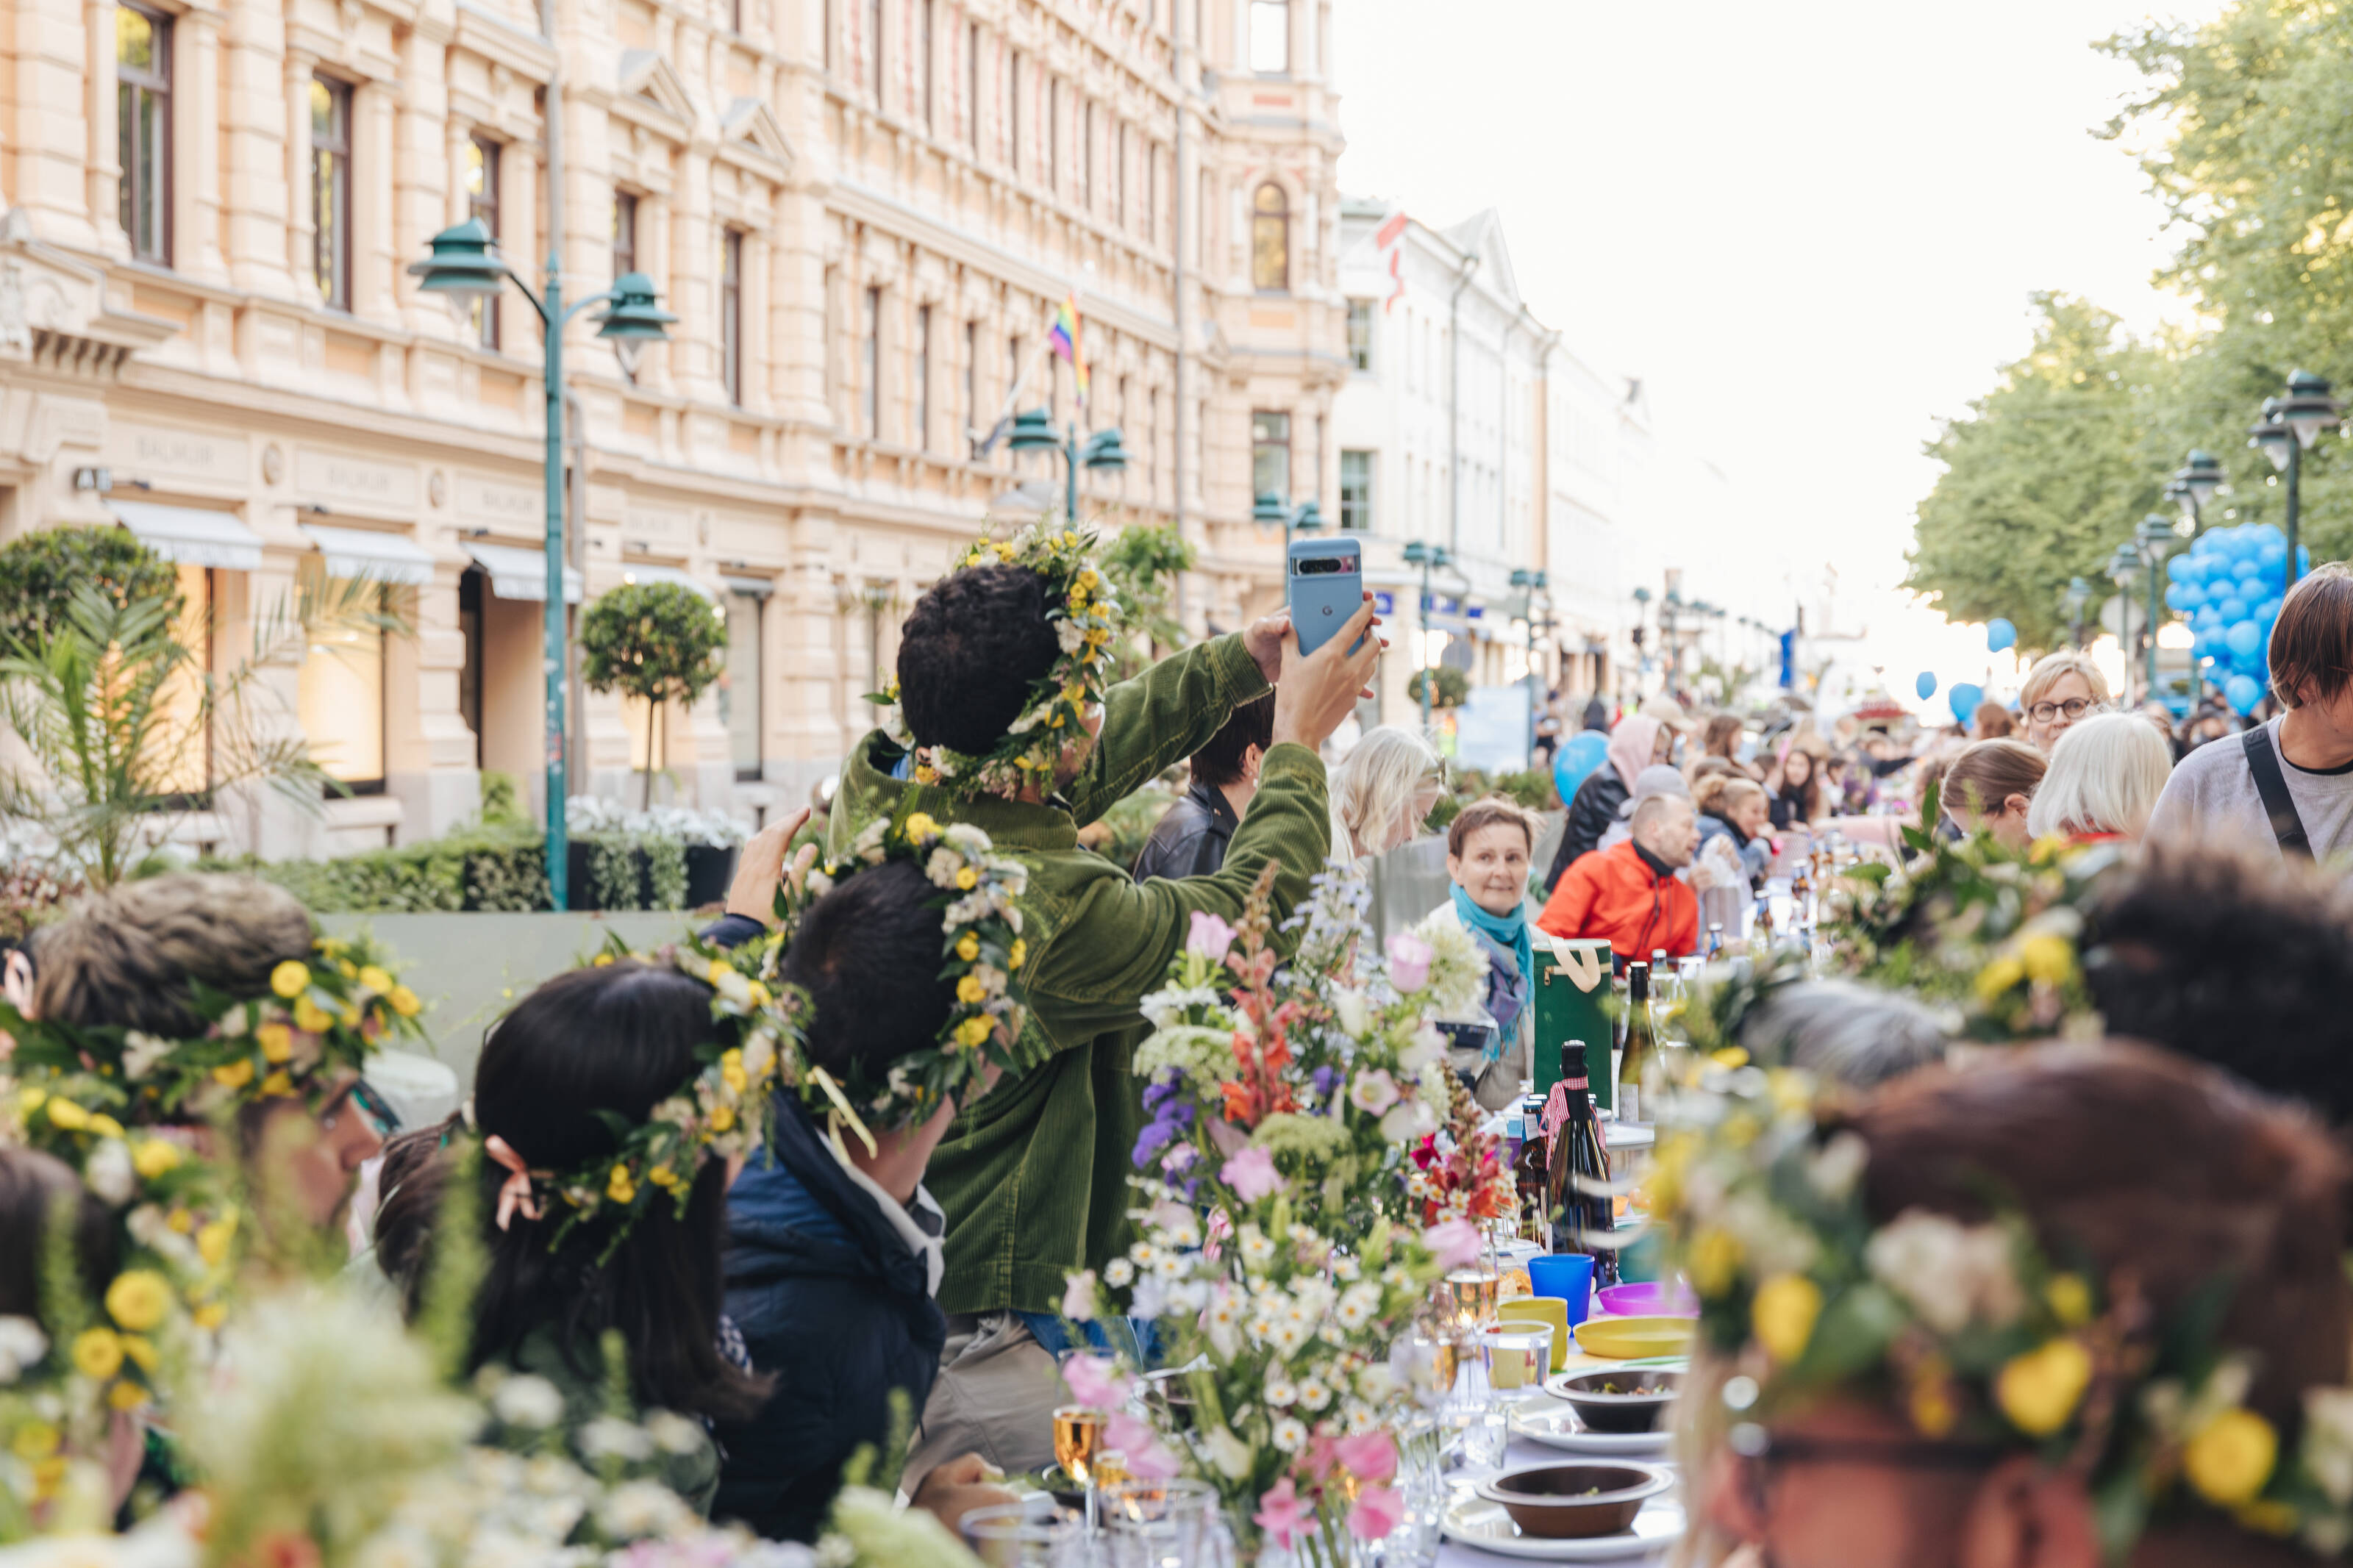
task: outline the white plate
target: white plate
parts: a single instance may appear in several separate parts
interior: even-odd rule
[[[1548,1539],[1523,1535],[1502,1506],[1472,1497],[1460,1498],[1448,1508],[1443,1527],[1447,1538],[1481,1552],[1509,1558],[1556,1563],[1601,1563],[1651,1560],[1659,1557],[1683,1537],[1685,1526],[1683,1505],[1665,1497],[1651,1500],[1636,1517],[1630,1531],[1602,1537],[1574,1539]]]
[[[1512,1408],[1509,1426],[1514,1434],[1556,1449],[1586,1455],[1631,1457],[1663,1453],[1669,1446],[1670,1434],[1661,1430],[1630,1433],[1602,1433],[1585,1430],[1572,1408],[1549,1398]]]

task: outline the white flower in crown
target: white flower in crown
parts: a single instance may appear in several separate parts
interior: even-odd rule
[[[1066,654],[1074,653],[1085,645],[1087,626],[1075,618],[1066,617],[1055,623],[1058,638],[1062,652]]]
[[[949,825],[944,828],[943,835],[947,844],[966,856],[978,857],[989,850],[992,845],[986,832],[967,823],[959,822]]]
[[[965,858],[955,849],[944,846],[934,850],[927,860],[924,868],[926,878],[936,886],[945,888],[954,887],[957,873],[965,868]]]
[[[821,899],[833,890],[835,884],[833,878],[825,872],[813,868],[809,872],[807,880],[807,892],[811,900]]]
[[[1025,711],[1008,726],[1008,732],[1013,734],[1025,734],[1033,731],[1047,721],[1051,710],[1051,703],[1034,707]]]
[[[871,865],[880,865],[885,856],[884,840],[891,826],[886,818],[878,818],[862,827],[852,841],[852,852],[856,857]]]
[[[100,1140],[84,1161],[83,1181],[95,1194],[111,1205],[121,1206],[137,1194],[138,1177],[128,1144],[118,1137]]]
[[[27,1369],[37,1364],[47,1353],[48,1341],[32,1318],[17,1315],[0,1315],[0,1385],[13,1383]]]
[[[773,1032],[764,1028],[754,1032],[747,1037],[743,1047],[743,1067],[749,1079],[755,1084],[767,1076],[776,1064],[776,1040]]]
[[[2026,1307],[2025,1296],[2014,1274],[2012,1237],[2000,1225],[1965,1226],[1948,1217],[1916,1209],[1908,1211],[1871,1237],[1864,1253],[1872,1274],[1894,1290],[1930,1328],[1944,1335],[1955,1334],[1974,1322],[2000,1327],[2014,1321]],[[1735,1230],[1747,1240],[1754,1232]]]
[[[2309,1388],[2304,1394],[2305,1427],[2301,1455],[2304,1468],[2332,1503],[2341,1509],[2353,1505],[2353,1387]]]
[[[143,1079],[154,1065],[172,1051],[174,1043],[136,1030],[126,1033],[122,1066],[125,1079],[131,1082]]]

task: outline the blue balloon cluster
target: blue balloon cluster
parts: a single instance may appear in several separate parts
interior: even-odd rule
[[[2166,605],[2187,616],[2195,637],[2193,660],[2211,662],[2205,678],[2219,682],[2231,706],[2242,714],[2253,710],[2269,689],[2268,642],[2285,589],[2286,543],[2279,528],[2264,522],[2207,531],[2189,550],[2168,560]],[[2297,576],[2309,571],[2309,552],[2298,548]]]

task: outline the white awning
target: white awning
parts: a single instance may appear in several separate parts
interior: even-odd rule
[[[727,592],[762,597],[771,596],[776,591],[774,578],[751,576],[737,573],[723,574],[722,583]]]
[[[466,541],[464,548],[488,576],[496,597],[509,601],[545,602],[546,562],[543,552],[515,547]],[[564,567],[565,599],[567,604],[580,604],[584,595],[582,574],[568,564]]]
[[[329,577],[347,579],[365,576],[381,584],[424,585],[431,582],[436,563],[434,556],[405,534],[335,527],[323,524],[303,524],[301,529],[322,552]]]
[[[720,597],[714,590],[682,569],[674,566],[647,563],[634,563],[624,565],[622,575],[624,583],[641,584],[659,582],[671,583],[689,589],[715,605]]]
[[[123,526],[165,558],[183,564],[249,572],[259,571],[263,562],[263,540],[233,514],[225,512],[127,500],[110,501],[110,508]]]

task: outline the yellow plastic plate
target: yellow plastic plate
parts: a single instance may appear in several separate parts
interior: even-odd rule
[[[1576,1326],[1573,1331],[1579,1349],[1588,1355],[1611,1359],[1627,1359],[1675,1354],[1686,1350],[1696,1324],[1694,1319],[1661,1316],[1639,1316],[1618,1318],[1594,1318]]]

